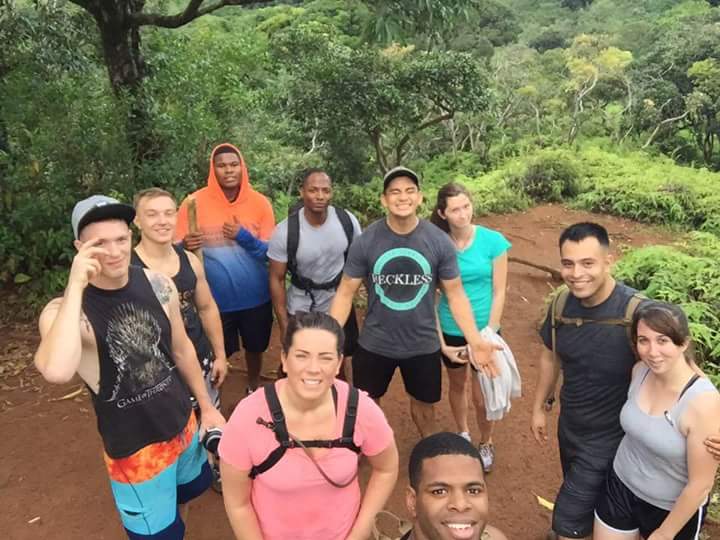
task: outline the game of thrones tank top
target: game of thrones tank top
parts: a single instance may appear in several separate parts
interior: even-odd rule
[[[91,393],[97,418],[98,426],[107,454],[113,458],[125,457],[150,444],[168,440],[177,435],[186,425],[191,409],[188,389],[181,379],[171,354],[171,330],[169,320],[142,268],[130,266],[128,284],[119,289],[105,290],[89,285],[84,293],[82,308],[94,331],[100,368],[100,377],[98,394]]]

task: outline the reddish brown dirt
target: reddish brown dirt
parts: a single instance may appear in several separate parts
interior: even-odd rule
[[[77,382],[57,387],[45,383],[29,364],[37,339],[34,324],[0,322],[0,434],[0,479],[1,537],[13,540],[62,540],[69,539],[120,540],[125,538],[113,505],[101,455],[101,446],[87,392],[74,398],[52,401],[81,387]],[[491,505],[491,521],[505,531],[512,540],[541,540],[550,523],[550,512],[539,505],[535,495],[553,500],[561,479],[557,445],[555,439],[543,446],[537,445],[529,433],[530,407],[536,379],[536,362],[541,347],[535,330],[545,297],[553,285],[545,273],[517,264],[510,265],[503,331],[518,360],[523,379],[523,397],[515,402],[509,416],[499,425],[496,434],[497,461],[495,469],[488,477]],[[554,206],[541,206],[527,212],[483,218],[479,221],[504,233],[513,244],[511,255],[557,268],[558,260],[556,243],[560,231],[571,223],[592,218],[608,227],[617,247],[672,242],[671,234],[612,217],[591,215]],[[401,381],[396,377],[382,405],[395,431],[401,458],[400,480],[387,508],[404,516],[404,494],[407,484],[406,466],[409,452],[418,437],[409,415]],[[194,540],[219,540],[232,538],[219,495],[209,492],[192,504],[187,537]],[[234,371],[226,383],[223,399],[228,409],[241,397],[245,382],[241,371]],[[439,422],[444,429],[455,430],[445,394],[439,409]],[[270,371],[278,359],[276,335],[266,360]],[[708,537],[720,538],[720,527],[708,528]],[[557,410],[553,411],[550,430],[555,430]]]

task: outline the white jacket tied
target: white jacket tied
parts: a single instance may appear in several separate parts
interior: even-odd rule
[[[495,351],[494,358],[499,375],[494,378],[490,378],[481,371],[476,372],[485,402],[487,420],[494,421],[502,419],[504,415],[511,410],[511,398],[517,398],[521,396],[521,379],[513,353],[504,339],[489,327],[484,327],[481,332],[481,336],[488,342],[501,346],[502,350]]]

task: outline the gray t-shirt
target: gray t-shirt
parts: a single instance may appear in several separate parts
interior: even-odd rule
[[[439,280],[448,280],[460,277],[455,249],[448,235],[427,221],[420,220],[418,226],[409,234],[401,235],[391,231],[384,218],[370,225],[359,239],[352,244],[344,271],[351,278],[364,278],[368,294],[368,309],[358,342],[364,349],[390,358],[406,358],[433,353],[440,348],[435,319],[435,293]]]
[[[297,265],[301,275],[319,283],[330,281],[344,268],[344,253],[347,248],[347,238],[335,209],[332,205],[328,210],[327,218],[322,225],[315,227],[306,220],[303,208],[299,212],[299,239],[296,257]],[[267,256],[277,262],[286,263],[288,259],[287,248],[288,219],[284,219],[275,229],[269,242]],[[293,314],[297,311],[310,311],[312,299],[309,294],[291,284],[287,292],[287,309],[289,314]],[[318,290],[313,292],[316,304],[314,310],[326,312],[335,293],[335,290]],[[354,230],[353,239],[361,235],[361,228],[356,217],[348,211]]]

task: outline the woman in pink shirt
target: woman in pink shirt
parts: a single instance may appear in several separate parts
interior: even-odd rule
[[[383,507],[394,487],[398,469],[398,454],[392,431],[382,411],[365,393],[358,393],[344,382],[336,379],[342,359],[343,330],[334,319],[321,312],[295,314],[290,320],[283,340],[281,359],[287,378],[254,393],[239,403],[225,428],[219,448],[225,507],[236,538],[240,540],[364,540],[370,536],[375,516]],[[359,454],[366,456],[371,471],[365,494],[361,496],[357,475]],[[272,413],[268,402],[275,396],[285,421]],[[353,419],[351,393],[357,400],[354,431],[348,438]],[[292,441],[286,451],[278,450],[281,440]],[[273,463],[267,459],[271,455],[278,459]]]

